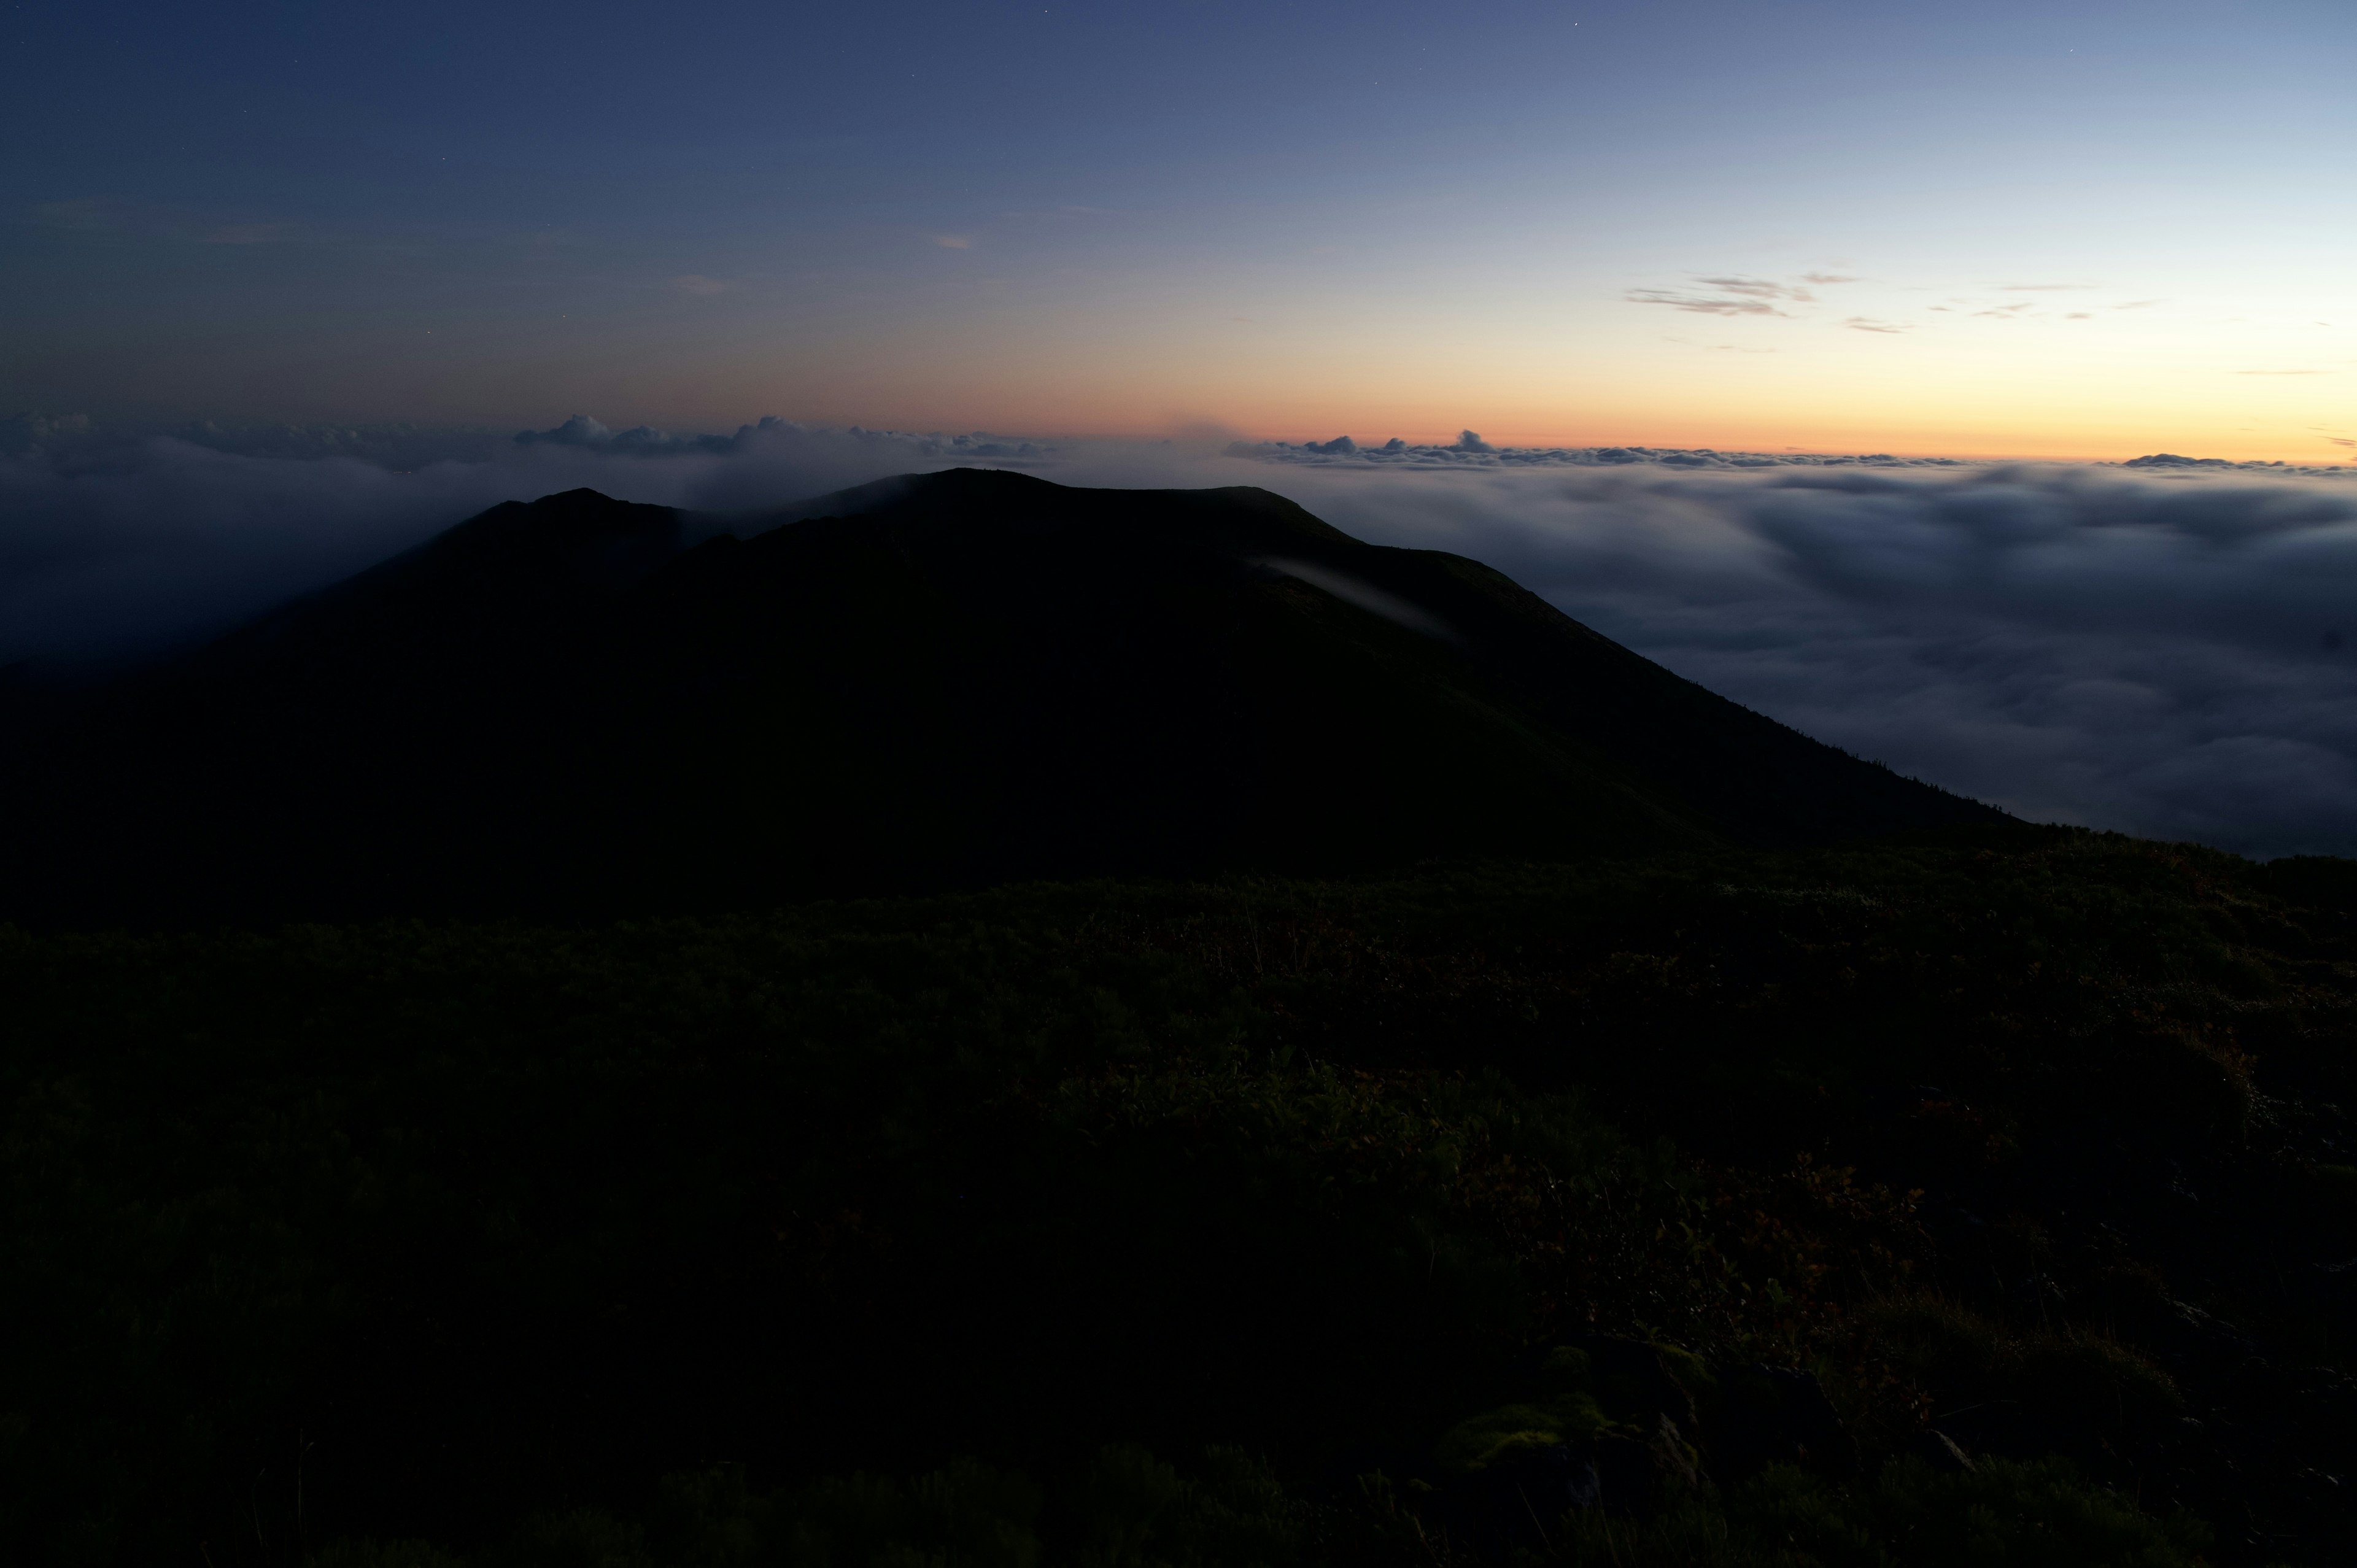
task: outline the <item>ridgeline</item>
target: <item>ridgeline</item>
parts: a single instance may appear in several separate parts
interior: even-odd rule
[[[205,650],[99,691],[19,697],[4,789],[13,814],[45,824],[0,848],[0,914],[41,921],[274,919],[410,913],[581,917],[770,908],[791,897],[929,891],[1070,876],[1357,872],[1477,854],[1546,859],[1726,845],[1803,845],[2000,815],[1846,756],[1707,693],[1591,632],[1495,572],[1456,555],[1363,545],[1265,490],[1088,491],[1002,471],[950,470],[827,497],[684,549],[693,519],[582,491],[494,509],[404,556],[246,627]]]

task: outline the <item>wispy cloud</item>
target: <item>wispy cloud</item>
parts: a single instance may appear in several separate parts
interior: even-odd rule
[[[1867,317],[1858,317],[1848,318],[1844,324],[1846,328],[1860,331],[1886,334],[1898,334],[1909,329],[1903,325],[1889,323]]]
[[[972,236],[958,234],[935,234],[928,237],[931,243],[941,248],[958,250],[971,249],[974,242]]]
[[[1675,310],[1727,317],[1741,316],[1784,317],[1790,315],[1764,299],[1699,295],[1667,290],[1632,289],[1623,296],[1631,303],[1665,306]]]
[[[1802,274],[1803,281],[1815,285],[1829,286],[1858,282],[1860,278],[1852,275],[1825,273],[1810,273]]]
[[[1702,277],[1697,280],[1706,286],[1746,296],[1806,302],[1814,297],[1804,289],[1771,281],[1744,277]]]
[[[2099,285],[2081,283],[2038,283],[2034,284],[2012,284],[1998,285],[2000,292],[2055,292],[2092,290]]]
[[[1791,317],[1796,313],[1781,308],[1782,304],[1813,304],[1815,295],[1795,284],[1742,275],[1697,276],[1695,282],[1712,293],[1674,288],[1637,288],[1627,290],[1623,298],[1632,303],[1661,306],[1682,311],[1719,316]]]

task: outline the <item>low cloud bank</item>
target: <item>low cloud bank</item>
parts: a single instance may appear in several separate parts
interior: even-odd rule
[[[1986,467],[1986,460],[1871,454],[1765,453],[1636,446],[1546,447],[1499,447],[1467,429],[1454,444],[1412,445],[1395,437],[1379,445],[1362,446],[1347,435],[1320,442],[1233,442],[1224,455],[1275,464],[1324,467],[1445,470],[1655,466],[1693,470],[1753,469],[1777,467],[1960,468]],[[2330,467],[2299,467],[2278,461],[2237,461],[2161,453],[2132,459],[2116,466],[2133,469],[2243,470],[2306,477],[2347,476],[2350,469]]]
[[[1094,485],[1265,485],[1369,540],[1457,551],[1496,565],[1587,623],[1709,687],[1834,744],[2027,816],[2204,842],[2255,854],[2357,852],[2357,487],[2349,469],[2309,471],[2159,456],[2125,466],[1996,466],[1938,460],[1604,448],[1497,449],[1470,431],[1448,446],[1035,443],[994,436],[820,429],[767,419],[726,436],[611,429],[582,415],[544,431],[439,432],[405,426],[182,432],[113,437],[70,421],[0,421],[0,660],[60,664],[138,656],[188,641],[408,547],[488,505],[585,485],[621,497],[726,513],[770,507],[888,475],[982,462]]]
[[[2201,842],[2255,854],[2357,854],[2357,484],[2233,475],[2160,478],[2111,467],[1978,467],[1942,473],[1835,467],[1720,475],[1653,470],[1396,477],[1380,484],[1328,473],[1278,487],[1360,537],[1453,550],[1495,565],[1585,622],[1697,682],[1826,741],[2028,817]]]
[[[1048,456],[1053,451],[1019,439],[996,437],[984,433],[950,435],[868,431],[856,424],[842,433],[770,416],[740,427],[732,436],[714,434],[676,435],[644,425],[615,432],[587,415],[576,414],[551,430],[521,432],[512,438],[516,445],[567,447],[617,456],[671,456],[699,455],[780,456],[792,447],[831,446],[898,451],[912,457],[965,459],[1034,459]]]

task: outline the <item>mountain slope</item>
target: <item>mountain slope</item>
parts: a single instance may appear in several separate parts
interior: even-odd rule
[[[47,831],[17,840],[0,872],[0,913],[42,919],[250,918],[400,911],[599,913],[758,906],[802,896],[1101,874],[1352,870],[1449,855],[1559,858],[1732,843],[1780,846],[1998,818],[1998,813],[1851,758],[1707,693],[1587,629],[1491,569],[1455,555],[1364,545],[1265,490],[1087,491],[1004,472],[959,470],[878,483],[788,510],[686,550],[678,514],[579,491],[492,510],[403,557],[264,618],[192,656],[48,713],[14,713],[9,804]]]

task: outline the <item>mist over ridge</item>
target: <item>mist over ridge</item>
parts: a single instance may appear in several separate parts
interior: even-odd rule
[[[1116,488],[1261,485],[1362,539],[1451,550],[1497,566],[1581,620],[1693,680],[1824,740],[2021,814],[2267,854],[2357,852],[2357,704],[2349,679],[2357,619],[2357,494],[2347,470],[2216,463],[2160,453],[2126,465],[1998,464],[1835,454],[1749,454],[1644,448],[1495,448],[1469,430],[1455,444],[1080,441],[812,427],[770,418],[726,435],[609,428],[585,414],[524,433],[408,426],[281,426],[124,433],[20,415],[0,427],[0,661],[53,664],[128,658],[186,643],[413,545],[488,505],[581,487],[725,518],[897,473],[978,465],[1019,467],[1061,482]]]

